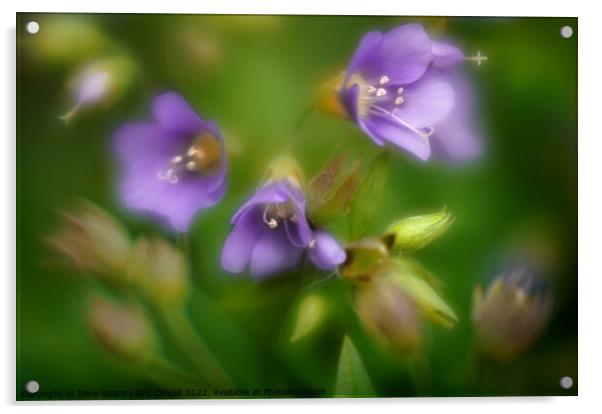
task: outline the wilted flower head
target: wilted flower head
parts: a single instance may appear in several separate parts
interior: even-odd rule
[[[379,277],[366,282],[358,284],[354,291],[354,303],[358,314],[364,326],[382,343],[396,352],[405,355],[414,353],[418,350],[422,342],[422,318],[419,310],[414,302],[392,278],[384,277]]]
[[[195,214],[200,210],[216,204],[222,197],[226,188],[226,176],[227,162],[222,135],[215,122],[202,120],[178,93],[168,92],[156,97],[153,104],[154,121],[128,124],[118,130],[115,137],[115,149],[121,164],[121,197],[127,207],[165,219],[176,232],[187,232]]]
[[[472,145],[464,135],[456,130],[456,123],[447,123],[445,128],[439,128],[456,111],[465,113],[461,108],[465,103],[461,95],[456,95],[454,84],[447,71],[466,58],[460,50],[447,43],[431,40],[421,24],[406,24],[385,33],[371,32],[364,36],[345,73],[329,85],[337,91],[336,99],[324,93],[320,98],[330,112],[337,112],[353,121],[379,146],[389,143],[407,150],[422,160],[428,159],[431,154],[431,140],[444,141],[449,146],[454,145],[459,147]],[[456,153],[473,152],[471,148],[456,148]],[[478,55],[479,64],[485,58]],[[459,133],[466,139],[458,138]],[[461,126],[465,126],[463,116]]]
[[[80,110],[88,108],[106,106],[118,98],[130,84],[132,78],[134,69],[133,64],[130,60],[124,57],[119,57],[105,60],[93,63],[83,68],[72,81],[73,98],[75,102],[71,110],[59,118],[68,123]]]
[[[91,301],[88,317],[89,326],[99,343],[109,351],[123,358],[130,360],[143,359],[151,353],[155,344],[154,331],[145,313],[141,308],[128,303],[124,303],[94,295]]]
[[[249,265],[251,274],[256,278],[260,278],[292,269],[299,263],[303,252],[307,249],[310,260],[320,269],[331,270],[344,261],[345,253],[334,238],[327,231],[311,229],[306,214],[306,202],[301,180],[302,175],[295,162],[289,158],[280,158],[270,166],[268,179],[256,192],[236,213],[230,221],[235,226],[227,239],[222,254],[222,266],[227,272],[240,273]]]
[[[547,285],[528,268],[524,266],[517,268],[511,272],[497,277],[484,294],[480,285],[475,289],[474,296],[472,317],[475,328],[479,350],[484,354],[494,359],[502,362],[509,361],[517,357],[529,348],[538,338],[545,327],[550,315],[553,301],[551,293]]]
[[[130,239],[124,227],[115,219],[102,209],[88,201],[80,200],[71,210],[62,212],[62,222],[55,233],[46,238],[49,245],[62,255],[75,267],[81,271],[88,272],[105,280],[122,281],[130,252]]]
[[[140,237],[133,247],[128,269],[128,274],[142,289],[148,298],[157,303],[167,305],[178,303],[186,293],[188,270],[186,259],[182,252],[167,241],[161,238],[148,238]]]

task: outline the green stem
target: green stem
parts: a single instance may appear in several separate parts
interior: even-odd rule
[[[183,370],[159,355],[153,355],[151,359],[147,363],[146,368],[150,368],[152,370],[150,374],[153,378],[164,384],[173,385],[174,381],[180,385],[186,385],[195,384],[198,380],[196,377]]]
[[[191,325],[182,307],[173,307],[171,308],[162,308],[161,312],[173,338],[176,342],[181,351],[190,361],[203,380],[208,384],[214,384],[221,387],[233,387],[232,381],[223,369],[215,357],[209,350],[204,342],[198,335]]]
[[[411,379],[416,391],[416,396],[428,396],[432,395],[432,387],[429,369],[428,362],[425,358],[421,358],[414,361],[410,362],[409,367],[409,371]]]
[[[315,109],[316,108],[312,105],[307,108],[304,111],[298,119],[294,126],[292,133],[295,135],[297,134],[306,122],[310,115],[312,114]]]

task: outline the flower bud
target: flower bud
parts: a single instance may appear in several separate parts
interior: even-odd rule
[[[140,237],[133,247],[128,270],[129,277],[135,281],[144,293],[152,301],[165,307],[179,302],[185,295],[187,287],[188,264],[182,252],[167,241],[161,238],[149,238]]]
[[[440,212],[436,213],[405,218],[398,221],[389,226],[386,233],[394,235],[394,243],[393,247],[397,250],[406,251],[413,251],[424,247],[429,244],[444,233],[453,222],[455,218],[445,209]]]
[[[387,277],[376,277],[367,282],[356,285],[354,292],[354,302],[359,316],[364,326],[380,343],[398,353],[404,355],[413,354],[419,349],[422,342],[422,322],[419,311],[411,297],[395,283],[394,279]]]
[[[290,341],[295,342],[303,338],[318,328],[324,320],[328,311],[328,305],[326,300],[321,296],[317,294],[310,294],[301,301],[298,307],[295,325]]]
[[[526,267],[520,267],[508,274],[498,276],[493,282],[485,294],[479,285],[474,292],[472,317],[476,333],[477,346],[483,354],[499,362],[508,362],[518,357],[534,344],[543,331],[551,313],[553,300],[548,287],[534,276]]]
[[[345,76],[345,71],[341,72],[335,77],[323,83],[319,88],[316,94],[315,102],[317,108],[327,114],[348,119],[349,115],[339,98],[339,93],[342,87]]]
[[[82,109],[105,107],[116,101],[129,85],[133,77],[134,67],[133,63],[127,58],[123,57],[118,57],[92,63],[81,70],[75,77],[72,82],[74,105],[66,114],[59,117],[67,123]]]
[[[361,281],[369,280],[374,274],[376,269],[378,269],[389,259],[390,239],[386,238],[366,238],[349,244],[345,246],[346,260],[340,267],[340,273],[342,278],[350,280]]]
[[[122,225],[106,212],[90,202],[81,199],[71,211],[64,211],[62,215],[63,221],[57,230],[55,234],[46,238],[47,243],[70,262],[74,267],[81,271],[90,273],[99,278],[113,282],[123,282],[131,246],[129,236]]]
[[[94,296],[91,301],[88,317],[88,323],[91,330],[100,344],[107,350],[122,358],[129,360],[137,360],[144,359],[152,354],[156,343],[153,329],[145,313],[141,308],[128,303],[123,303],[98,296]]]
[[[289,156],[284,155],[274,158],[269,164],[267,172],[267,182],[285,180],[289,182],[294,186],[301,189],[304,188],[304,178],[302,170],[297,161],[293,158]]]

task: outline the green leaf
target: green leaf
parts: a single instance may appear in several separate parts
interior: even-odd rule
[[[323,203],[327,196],[332,190],[332,188],[336,181],[347,157],[345,153],[329,160],[311,180],[308,185],[310,199],[312,204],[319,206]]]
[[[338,369],[335,390],[335,397],[360,397],[375,396],[375,392],[367,372],[359,354],[349,337],[345,336],[343,340]]]
[[[367,229],[378,208],[385,189],[388,176],[389,156],[389,152],[383,152],[374,159],[370,165],[357,190],[350,217],[350,226],[352,238],[362,237],[367,231]]]
[[[332,192],[319,208],[313,209],[314,213],[311,217],[314,222],[321,226],[328,224],[343,216],[348,213],[355,195],[360,181],[360,164],[356,163],[346,174],[340,185]]]
[[[316,294],[311,294],[304,298],[299,305],[295,325],[290,341],[295,342],[301,339],[316,329],[323,321],[327,313],[327,304],[325,299]]]

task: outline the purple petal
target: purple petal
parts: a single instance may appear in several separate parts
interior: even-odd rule
[[[207,179],[201,178],[183,178],[175,184],[162,180],[157,177],[158,170],[150,169],[139,170],[131,169],[125,173],[121,188],[122,197],[127,207],[133,209],[159,216],[164,218],[175,231],[182,232],[187,231],[196,213],[201,209],[209,207],[217,203],[224,194],[225,186],[225,181],[221,180],[221,185],[211,192],[211,188],[215,187],[212,181],[220,178]]]
[[[119,159],[130,169],[153,169],[157,170],[165,166],[169,161],[172,154],[176,153],[181,146],[185,145],[186,140],[178,135],[168,132],[156,124],[148,123],[131,123],[122,127],[115,133],[114,142],[115,151]]]
[[[153,113],[161,125],[167,129],[187,134],[192,134],[197,133],[204,128],[204,123],[196,113],[182,97],[177,92],[167,92],[156,97],[153,103]]]
[[[357,111],[357,103],[359,92],[359,85],[354,85],[349,88],[345,90],[341,93],[341,99],[344,105],[347,109],[350,115],[352,120],[354,120],[363,132],[374,142],[379,146],[383,146],[384,142],[378,137],[374,136],[370,130],[366,126],[363,120],[358,116]]]
[[[432,50],[433,56],[432,67],[436,69],[442,69],[440,70],[448,69],[458,64],[464,59],[464,55],[462,51],[456,47],[448,43],[439,41],[432,41]]]
[[[475,95],[470,81],[465,77],[459,73],[455,73],[449,77],[451,84],[454,89],[456,98],[454,107],[449,116],[442,122],[436,125],[435,132],[432,137],[433,152],[437,155],[455,161],[464,161],[475,158],[483,152],[483,144],[478,123],[475,114],[477,107],[475,100]]]
[[[270,183],[260,188],[256,192],[234,215],[231,220],[232,224],[236,223],[240,218],[244,214],[256,206],[271,203],[283,203],[289,200],[289,195],[282,188],[281,183]]]
[[[364,35],[360,43],[353,56],[347,69],[345,82],[346,84],[348,79],[353,73],[362,72],[361,67],[369,64],[371,60],[375,58],[379,46],[383,38],[383,34],[377,31],[373,31]]]
[[[395,115],[415,128],[423,128],[432,126],[443,120],[448,116],[454,105],[454,91],[444,75],[436,71],[431,70],[418,81],[404,88],[402,95],[405,101],[395,109]]]
[[[369,83],[375,83],[384,75],[388,76],[392,85],[404,85],[415,81],[421,77],[427,69],[432,59],[432,47],[431,42],[422,25],[418,24],[406,24],[394,29],[383,35],[380,39],[375,32],[369,33],[363,40],[353,59],[347,74],[347,78],[356,72],[363,76]]]
[[[224,269],[231,273],[241,273],[249,263],[255,242],[263,230],[261,227],[265,225],[261,220],[260,213],[251,211],[241,217],[232,230],[225,242],[222,253],[221,260],[221,264]]]
[[[442,158],[448,159],[452,161],[466,161],[477,157],[483,153],[483,146],[480,135],[475,132],[470,126],[445,122],[438,126],[438,131],[432,137],[432,141],[433,153]]]
[[[366,122],[366,128],[375,136],[382,140],[387,141],[408,151],[424,161],[430,157],[430,146],[428,138],[424,138],[402,125],[395,123],[391,120],[375,116],[369,118]]]
[[[345,261],[346,257],[345,252],[334,238],[327,231],[317,231],[314,235],[315,245],[309,249],[309,256],[312,262],[319,268],[323,270],[332,270]]]
[[[256,278],[261,278],[288,270],[296,266],[300,259],[302,250],[296,247],[291,244],[282,228],[276,229],[271,229],[264,227],[257,240],[253,249],[250,261],[250,274]]]

